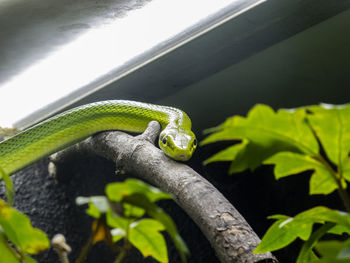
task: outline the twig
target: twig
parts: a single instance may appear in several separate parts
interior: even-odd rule
[[[69,253],[71,252],[71,248],[70,247],[66,242],[66,241],[65,237],[61,234],[57,234],[52,238],[51,242],[54,249],[58,255],[61,263],[69,263],[68,254]]]
[[[151,122],[146,130],[141,136],[133,137],[121,132],[107,132],[101,133],[65,150],[58,153],[51,157],[51,165],[57,176],[61,176],[59,170],[65,162],[78,154],[96,154],[115,162],[117,171],[122,171],[142,179],[173,195],[174,199],[197,224],[211,244],[221,262],[225,263],[232,262],[277,262],[276,258],[270,253],[258,254],[252,254],[260,240],[245,220],[239,213],[218,190],[205,179],[185,164],[177,162],[165,156],[163,152],[151,144],[160,132],[160,125],[156,122]]]
[[[131,246],[127,238],[124,239],[124,244],[114,263],[121,263],[122,261],[125,257],[128,251],[130,250]]]

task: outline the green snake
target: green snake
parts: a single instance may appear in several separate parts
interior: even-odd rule
[[[146,128],[149,122],[153,120],[158,121],[163,128],[159,136],[159,146],[164,152],[168,156],[176,160],[183,161],[190,159],[197,145],[197,142],[194,134],[191,130],[191,120],[185,112],[176,108],[132,101],[120,100],[94,102],[93,103],[77,107],[59,114],[44,121],[0,143],[0,166],[6,173],[10,175],[40,159],[82,140],[95,133],[107,130],[120,130],[134,132],[143,132]]]

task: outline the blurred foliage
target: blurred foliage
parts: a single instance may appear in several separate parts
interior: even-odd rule
[[[115,262],[117,263],[122,261],[128,251],[133,247],[137,248],[141,252],[144,257],[150,256],[162,263],[168,263],[168,255],[166,243],[162,232],[167,232],[177,248],[183,262],[187,262],[187,257],[189,253],[188,249],[185,243],[178,233],[176,226],[171,218],[160,208],[154,203],[160,200],[171,199],[172,196],[161,191],[159,189],[134,179],[129,179],[121,183],[112,183],[106,186],[106,196],[78,197],[76,201],[78,205],[88,205],[86,213],[96,219],[92,223],[91,237],[88,240],[80,255],[75,262],[84,262],[92,246],[98,242],[103,241],[113,249],[117,254]],[[31,256],[49,248],[49,241],[46,235],[40,230],[32,227],[29,218],[12,207],[4,201],[0,199],[0,262],[13,263],[33,263],[37,262]]]
[[[13,183],[9,175],[0,167],[0,179],[2,179],[4,181],[6,194],[7,200],[7,202],[10,204],[8,205],[13,205],[15,192],[14,193],[14,188]]]
[[[186,258],[189,253],[188,248],[180,236],[174,223],[170,217],[160,208],[154,203],[160,200],[173,198],[168,194],[162,192],[158,189],[135,179],[127,179],[125,182],[108,184],[106,188],[106,196],[78,197],[76,201],[78,205],[88,204],[86,213],[95,218],[92,228],[92,236],[85,247],[91,247],[92,244],[103,241],[113,249],[118,254],[115,262],[121,262],[125,255],[133,246],[139,250],[145,258],[150,256],[162,263],[168,263],[168,256],[166,244],[164,237],[160,232],[165,231],[171,238],[177,248],[183,262],[187,262]],[[76,262],[83,262],[83,259],[87,256],[88,250],[83,250],[79,258]]]
[[[37,262],[28,255],[36,254],[48,248],[49,246],[49,241],[46,235],[40,229],[33,228],[28,217],[11,207],[2,200],[0,200],[0,224],[1,228],[0,235],[0,262],[13,263],[24,263],[22,262],[30,263]]]

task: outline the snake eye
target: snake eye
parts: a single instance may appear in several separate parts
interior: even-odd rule
[[[168,138],[164,137],[162,138],[162,142],[164,145],[167,144],[167,139]]]
[[[196,147],[197,145],[197,139],[195,138],[193,142],[193,146]]]

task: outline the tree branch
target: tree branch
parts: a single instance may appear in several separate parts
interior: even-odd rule
[[[59,170],[67,160],[74,158],[78,154],[96,154],[115,162],[117,172],[130,174],[146,181],[173,195],[176,203],[194,220],[211,244],[221,262],[227,263],[232,262],[277,262],[276,258],[270,253],[253,255],[253,251],[260,241],[258,237],[245,220],[239,213],[217,189],[205,179],[185,164],[177,162],[167,157],[160,149],[156,148],[153,144],[160,131],[160,125],[156,122],[151,122],[145,132],[138,136],[134,137],[121,132],[104,132],[89,138],[84,141],[51,156],[50,172],[60,177]]]

